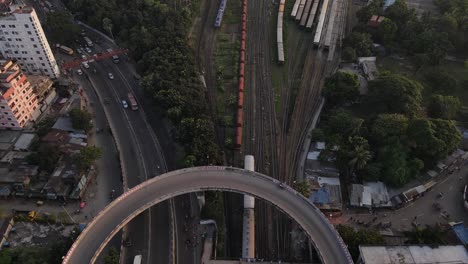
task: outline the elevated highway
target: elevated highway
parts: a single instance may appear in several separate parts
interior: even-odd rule
[[[148,180],[125,193],[100,212],[86,228],[75,242],[64,259],[63,264],[71,264],[94,263],[108,241],[126,224],[139,214],[154,205],[163,201],[182,194],[198,191],[211,190],[220,190],[236,192],[247,194],[269,201],[297,222],[309,236],[313,244],[318,251],[322,262],[331,264],[352,263],[352,259],[345,245],[334,228],[317,208],[310,202],[290,187],[286,186],[275,180],[262,174],[241,169],[226,167],[218,167],[211,166],[186,169],[170,172]]]

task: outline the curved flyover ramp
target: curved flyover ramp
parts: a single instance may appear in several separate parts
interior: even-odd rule
[[[118,231],[137,215],[152,206],[165,200],[183,194],[203,190],[223,190],[248,194],[268,201],[275,205],[299,224],[305,231],[318,251],[323,263],[332,264],[353,263],[345,245],[334,228],[314,205],[290,187],[281,185],[278,181],[261,174],[241,169],[226,167],[215,167],[211,166],[186,169],[170,172],[151,179],[133,188],[118,198],[97,215],[94,219],[85,229],[75,242],[62,262],[68,264],[74,264],[93,263],[107,243]]]

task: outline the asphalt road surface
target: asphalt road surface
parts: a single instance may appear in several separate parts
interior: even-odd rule
[[[320,211],[311,203],[290,187],[282,185],[277,181],[262,174],[229,167],[199,167],[174,171],[151,179],[125,193],[103,210],[87,227],[73,245],[64,260],[63,264],[79,264],[89,261],[93,262],[105,245],[117,232],[137,215],[153,205],[181,194],[202,190],[227,190],[246,193],[271,202],[292,218],[298,222],[309,236],[319,252],[323,263],[353,263],[346,246],[336,231]]]

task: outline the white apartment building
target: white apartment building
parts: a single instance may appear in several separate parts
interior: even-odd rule
[[[24,5],[20,0],[0,0],[0,52],[4,58],[13,59],[17,61],[24,72],[34,75],[45,75],[54,79],[59,77],[59,68],[46,38],[36,13],[32,7]]]
[[[26,75],[23,74],[18,64],[13,62],[12,60],[0,60],[0,129],[21,130],[29,121],[33,121],[33,115],[38,106],[38,102],[37,95],[33,92],[33,88],[30,84]]]

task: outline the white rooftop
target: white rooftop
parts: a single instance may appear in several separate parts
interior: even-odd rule
[[[313,152],[308,152],[307,159],[310,160],[317,160],[320,153],[319,151],[311,151]]]
[[[443,246],[413,245],[411,246],[359,246],[361,259],[363,264],[428,264],[432,263],[443,264],[464,264],[468,263],[468,254],[463,245]]]
[[[14,149],[17,150],[23,150],[21,151],[27,150],[32,143],[36,135],[32,133],[22,133],[14,145]]]

